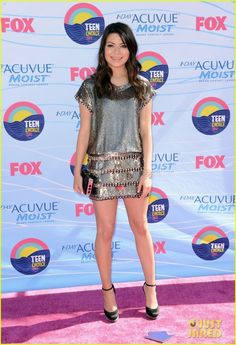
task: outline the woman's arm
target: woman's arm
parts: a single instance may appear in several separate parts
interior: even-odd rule
[[[152,100],[151,100],[141,109],[140,114],[140,133],[142,142],[143,152],[144,165],[143,169],[143,173],[140,179],[138,188],[138,192],[142,191],[142,197],[146,197],[150,191],[151,190],[152,160]]]
[[[76,151],[76,157],[74,173],[74,183],[73,187],[76,192],[83,193],[82,183],[81,170],[82,165],[88,146],[90,132],[91,120],[91,113],[85,105],[83,105],[80,101],[79,105],[80,111],[80,127],[77,140]]]

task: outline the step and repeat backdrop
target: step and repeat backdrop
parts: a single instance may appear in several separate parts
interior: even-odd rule
[[[94,254],[94,243],[96,228],[93,205],[90,199],[76,194],[72,189],[76,142],[80,123],[79,108],[74,96],[83,81],[94,72],[97,64],[97,53],[104,27],[109,23],[120,21],[128,24],[133,29],[139,45],[138,59],[142,65],[142,75],[149,79],[156,92],[153,102],[152,127],[154,140],[152,165],[153,173],[153,188],[149,199],[148,220],[154,246],[156,265],[156,279],[233,274],[234,270],[233,217],[234,206],[233,183],[233,115],[234,111],[233,84],[234,76],[233,17],[234,11],[232,2],[94,2],[2,3],[2,34],[3,56],[1,65],[3,94],[2,125],[3,149],[2,247],[2,288],[4,292],[99,284],[100,280]],[[114,282],[142,281],[144,278],[136,251],[133,235],[129,227],[123,201],[119,199],[116,229],[112,244]]]

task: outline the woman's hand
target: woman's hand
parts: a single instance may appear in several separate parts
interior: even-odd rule
[[[149,174],[143,173],[140,178],[138,187],[137,192],[140,193],[142,198],[147,197],[148,197],[151,190],[152,185],[151,176],[147,175]]]
[[[84,194],[82,184],[82,176],[80,174],[76,174],[75,172],[74,176],[74,180],[73,187],[74,191],[80,194]]]

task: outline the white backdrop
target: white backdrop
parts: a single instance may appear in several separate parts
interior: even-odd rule
[[[3,195],[2,206],[3,224],[2,239],[3,291],[18,291],[93,284],[100,282],[94,255],[94,241],[96,230],[93,208],[90,199],[75,194],[72,189],[75,146],[80,122],[78,106],[73,96],[85,78],[94,72],[97,62],[97,53],[104,25],[117,21],[125,22],[133,29],[139,45],[138,59],[142,64],[142,74],[148,78],[157,92],[153,105],[153,133],[154,141],[153,164],[153,186],[148,213],[148,219],[155,252],[157,279],[210,275],[230,274],[234,271],[233,226],[234,197],[233,192],[233,116],[234,110],[233,87],[234,70],[233,41],[233,2],[217,2],[152,2],[42,3],[17,3],[3,3],[2,24],[3,58],[2,64],[3,88]],[[113,281],[132,281],[143,280],[143,275],[136,251],[133,236],[128,224],[123,203],[120,199],[119,204],[116,230],[113,242]]]

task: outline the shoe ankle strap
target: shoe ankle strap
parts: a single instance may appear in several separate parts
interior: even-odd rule
[[[115,290],[114,287],[113,283],[112,286],[110,288],[106,289],[102,287],[102,290],[105,291],[109,291],[113,289],[114,290]]]
[[[145,285],[149,287],[156,287],[156,284],[149,284],[145,282],[144,285]]]

